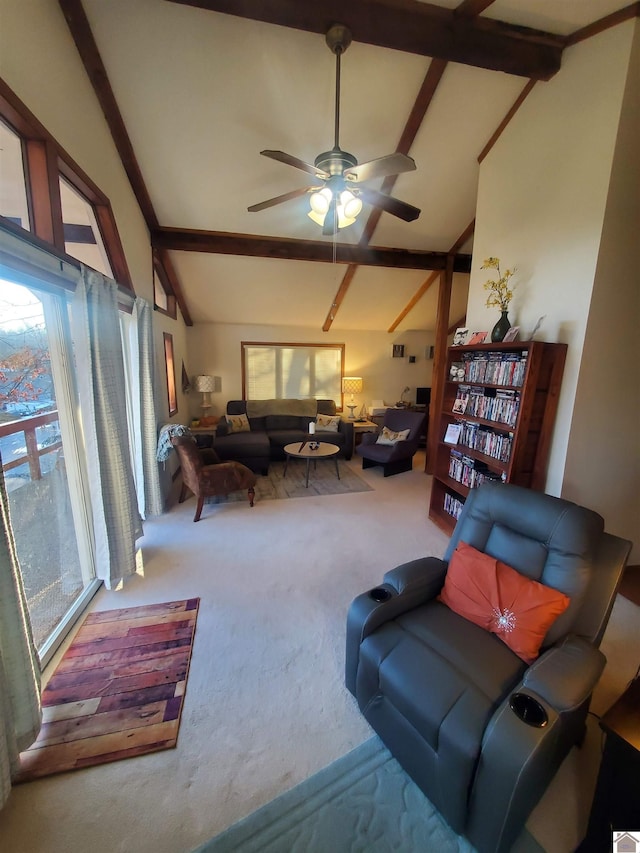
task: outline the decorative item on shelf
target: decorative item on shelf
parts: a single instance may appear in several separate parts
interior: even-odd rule
[[[458,327],[455,332],[452,343],[453,346],[461,346],[466,344],[467,339],[469,335],[469,329],[465,327]]]
[[[482,264],[481,269],[493,269],[497,271],[498,280],[490,279],[484,284],[484,289],[490,292],[486,302],[486,307],[498,307],[501,312],[500,318],[491,331],[491,342],[502,342],[511,325],[508,316],[509,305],[513,297],[513,292],[509,285],[509,281],[515,272],[515,268],[505,270],[504,275],[500,269],[500,259],[495,257],[490,257]]]
[[[199,375],[195,377],[194,384],[195,390],[203,394],[203,400],[201,406],[203,416],[207,415],[208,411],[211,407],[211,402],[210,393],[220,391],[221,387],[221,382],[220,377],[205,375]]]
[[[408,408],[411,404],[405,400],[405,395],[410,392],[410,386],[405,386],[401,394],[400,399],[396,404],[396,407],[401,408]]]
[[[358,394],[362,393],[363,387],[363,381],[361,377],[353,376],[346,376],[342,378],[342,390],[343,394],[351,394],[351,399],[347,406],[350,411],[349,419],[355,420],[354,411],[357,405],[354,400],[354,394]]]

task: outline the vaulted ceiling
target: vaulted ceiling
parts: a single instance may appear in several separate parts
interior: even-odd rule
[[[561,73],[564,47],[638,12],[639,5],[610,0],[442,0],[436,5],[408,0],[125,0],[59,0],[103,109],[185,321],[306,326],[319,329],[435,329],[438,282],[448,254],[455,256],[450,319],[454,326],[465,314],[479,163],[509,117],[532,88]],[[354,40],[341,60],[340,146],[364,162],[399,150],[415,159],[417,170],[370,183],[372,187],[420,208],[420,216],[410,223],[365,204],[357,222],[333,238],[308,218],[308,193],[259,212],[247,212],[250,205],[314,184],[314,176],[259,154],[264,149],[281,150],[309,164],[334,145],[335,60],[323,36],[334,22],[349,26]]]

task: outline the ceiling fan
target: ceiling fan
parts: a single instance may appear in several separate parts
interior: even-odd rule
[[[334,147],[329,151],[319,154],[312,165],[294,156],[278,150],[264,150],[259,153],[264,156],[294,167],[313,175],[320,183],[315,186],[300,188],[249,207],[248,212],[258,212],[309,193],[311,210],[308,216],[323,228],[323,234],[331,236],[341,229],[355,222],[364,202],[381,209],[405,221],[413,221],[420,215],[420,209],[362,184],[370,180],[415,170],[416,165],[413,159],[398,152],[360,164],[352,154],[339,148],[340,92],[340,59],[352,40],[350,30],[344,25],[333,25],[326,34],[326,42],[336,59],[336,86]]]

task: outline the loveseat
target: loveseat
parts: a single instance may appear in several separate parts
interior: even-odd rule
[[[316,422],[318,415],[324,416],[321,420],[334,419],[333,425],[337,430],[330,429],[330,425],[316,424],[315,440],[334,443],[340,447],[340,457],[350,460],[353,450],[353,424],[338,417],[334,400],[324,399],[319,400],[275,399],[255,401],[233,400],[227,403],[226,416],[220,420],[214,439],[215,450],[221,460],[233,460],[241,462],[257,473],[267,473],[270,461],[285,458],[284,448],[287,444],[308,439],[310,422]]]

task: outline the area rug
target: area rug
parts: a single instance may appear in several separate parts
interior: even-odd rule
[[[466,839],[454,833],[420,790],[406,774],[377,737],[373,737],[330,765],[199,847],[195,853],[345,853],[474,853],[474,849]],[[525,829],[513,849],[514,853],[545,853]]]
[[[305,486],[306,466],[304,461],[296,459],[289,460],[286,476],[284,476],[284,461],[277,461],[270,463],[268,475],[258,475],[256,486],[256,501],[305,497],[316,497],[322,495],[335,495],[369,491],[374,490],[366,482],[345,464],[344,460],[338,460],[340,479],[337,479],[334,460],[330,458],[317,461],[315,469],[313,462],[310,467],[308,488]],[[245,490],[232,493],[227,497],[221,496],[210,498],[205,502],[214,504],[235,501],[246,502],[247,498]]]
[[[43,691],[43,725],[34,744],[20,756],[19,782],[175,747],[177,740],[199,604],[199,598],[92,613],[88,615]]]

